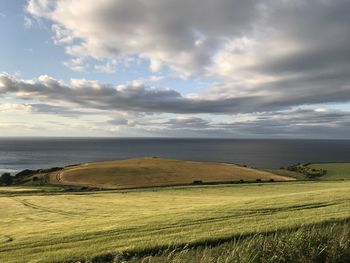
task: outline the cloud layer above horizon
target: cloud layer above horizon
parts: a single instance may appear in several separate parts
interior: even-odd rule
[[[224,137],[350,138],[350,15],[350,1],[312,0],[220,0],[214,1],[200,0],[152,0],[118,1],[28,0],[25,6],[25,26],[41,28],[50,32],[52,44],[62,48],[67,56],[60,63],[84,76],[64,81],[43,71],[41,75],[25,79],[18,74],[0,73],[0,114],[15,114],[19,118],[14,122],[3,116],[1,127],[9,130],[22,125],[24,129],[16,135],[42,135],[48,132],[57,136],[183,136]],[[123,72],[138,71],[144,64],[144,68],[137,78],[122,82],[117,77],[115,82],[103,78],[91,79],[89,73],[96,72],[117,76]],[[57,116],[54,122],[51,116]]]

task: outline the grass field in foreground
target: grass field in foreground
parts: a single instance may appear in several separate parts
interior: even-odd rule
[[[158,158],[147,157],[143,158],[138,158],[123,160],[89,163],[82,164],[77,166],[66,167],[64,170],[52,173],[49,178],[49,183],[54,184],[107,188],[128,188],[158,186],[191,184],[196,181],[200,181],[204,183],[213,182],[225,182],[232,181],[239,182],[240,180],[249,181],[255,181],[258,179],[264,181],[268,181],[272,179],[276,181],[281,181],[296,180],[293,178],[278,175],[268,172],[239,166],[233,164],[209,162],[199,162]]]
[[[308,165],[308,166],[315,169],[320,169],[327,170],[327,174],[322,176],[318,179],[325,180],[339,180],[346,179],[344,180],[350,179],[350,163],[315,163]]]
[[[262,184],[203,186],[197,186],[147,189],[141,190],[74,193],[65,193],[57,192],[0,194],[0,262],[57,262],[79,260],[103,254],[114,254],[128,251],[138,253],[149,250],[157,250],[171,245],[196,244],[208,241],[228,240],[234,236],[261,233],[323,222],[329,220],[342,220],[350,217],[350,181],[337,182],[301,182]]]
[[[112,262],[117,258],[121,262],[126,261],[130,263],[187,263],[191,262],[206,263],[250,263],[254,262],[265,263],[323,263],[321,262],[333,263],[350,262],[350,222],[329,222],[308,226],[304,226],[297,229],[292,229],[285,231],[281,231],[270,234],[259,233],[248,237],[237,238],[231,241],[213,245],[209,244],[202,246],[195,247],[169,248],[154,254],[144,256],[130,255],[118,255],[107,254],[96,258],[92,261],[101,261]]]

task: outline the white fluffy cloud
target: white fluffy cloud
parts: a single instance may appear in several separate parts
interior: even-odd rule
[[[349,76],[350,54],[349,39],[350,34],[349,19],[350,2],[346,0],[333,1],[305,0],[290,1],[258,0],[219,0],[215,1],[203,0],[161,0],[143,1],[103,0],[99,1],[89,0],[80,1],[64,0],[45,1],[41,0],[28,0],[27,12],[35,18],[44,19],[52,23],[53,38],[55,43],[64,45],[66,52],[76,58],[65,64],[76,71],[83,71],[83,58],[111,60],[105,64],[96,65],[94,69],[103,72],[115,72],[118,57],[146,59],[152,72],[156,72],[166,66],[182,77],[188,78],[194,74],[200,79],[207,78],[221,79],[228,86],[232,86],[230,97],[237,92],[251,94],[252,87],[256,87],[255,92],[270,92],[263,84],[277,83],[281,92],[288,95],[283,86],[287,81],[296,90],[303,79],[309,78],[311,86],[323,88],[326,81],[321,77],[327,75],[335,81],[329,85],[336,88],[340,88],[335,78],[341,79]]]
[[[89,56],[97,59],[114,57],[119,54],[136,55],[149,61],[151,71],[157,71],[166,66],[185,75],[200,69],[210,63],[212,56],[220,49],[222,44],[233,39],[239,39],[247,33],[251,34],[254,26],[260,18],[262,10],[263,1],[244,0],[238,1],[221,0],[217,1],[203,1],[187,0],[173,1],[165,0],[145,1],[139,0],[135,1],[109,0],[96,1],[90,0],[81,1],[61,0],[52,1],[30,0],[27,6],[27,10],[32,16],[48,19],[53,23],[52,27],[55,43],[65,45],[67,53],[76,56]]]

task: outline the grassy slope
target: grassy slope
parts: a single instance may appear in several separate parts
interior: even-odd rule
[[[305,180],[306,178],[306,176],[305,175],[294,171],[290,171],[285,169],[263,169],[263,170],[277,175],[289,177],[294,178],[298,180]]]
[[[280,231],[271,235],[263,233],[213,246],[209,245],[195,247],[179,248],[177,251],[172,248],[167,249],[154,255],[141,256],[135,255],[131,256],[123,255],[118,255],[119,261],[126,260],[131,263],[186,263],[190,262],[205,263],[249,263],[254,262],[277,263],[284,262],[297,263],[326,262],[331,263],[350,262],[350,222],[332,222],[302,227],[296,230]],[[107,262],[113,262],[113,255],[105,255],[103,258]],[[98,259],[102,259],[101,255]]]
[[[76,185],[107,188],[127,188],[157,186],[183,184],[190,184],[197,180],[204,182],[237,181],[241,179],[247,181],[254,181],[257,179],[265,180],[274,179],[275,181],[294,180],[284,176],[280,176],[264,171],[242,167],[236,165],[230,164],[203,162],[185,161],[155,158],[136,158],[134,159],[83,164],[78,166],[65,168],[63,171],[52,173],[49,182],[52,184],[57,184]]]
[[[309,167],[317,169],[322,169],[327,170],[327,174],[323,176],[322,176],[318,179],[325,180],[333,180],[350,179],[350,163],[317,163],[313,164],[310,164]]]
[[[256,233],[322,222],[326,220],[338,220],[350,217],[350,181],[343,182],[301,182],[266,184],[179,187],[142,190],[76,193],[60,193],[4,194],[0,195],[0,262],[27,262],[31,260],[38,262],[57,262],[69,259],[80,259],[111,252],[134,251],[138,252],[149,249],[154,249],[172,244],[181,244],[201,242],[208,240],[224,240],[236,235]]]

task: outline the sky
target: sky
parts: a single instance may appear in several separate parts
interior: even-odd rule
[[[0,136],[137,137],[289,138],[334,139],[350,139],[350,0],[344,0],[98,0],[0,0]]]

